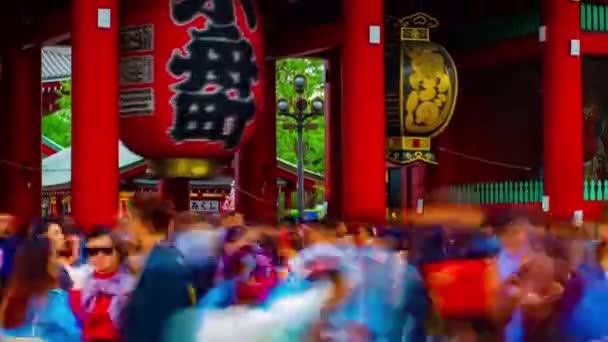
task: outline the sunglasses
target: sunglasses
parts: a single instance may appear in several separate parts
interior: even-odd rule
[[[108,256],[112,255],[114,251],[114,248],[108,247],[93,247],[91,248],[86,248],[86,252],[88,256],[93,256],[101,254]]]

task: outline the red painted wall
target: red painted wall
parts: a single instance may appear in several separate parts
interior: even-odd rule
[[[432,171],[433,176],[431,181],[433,186],[491,181],[532,179],[539,176],[542,159],[542,120],[541,71],[540,62],[528,61],[497,67],[463,71],[459,75],[460,88],[455,112],[451,122],[447,129],[433,142],[438,158],[439,165]],[[529,170],[508,167],[475,160],[474,158],[529,168]],[[449,153],[441,148],[456,152]],[[468,155],[466,157],[454,153]]]

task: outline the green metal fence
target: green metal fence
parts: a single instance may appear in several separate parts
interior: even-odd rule
[[[544,194],[543,187],[543,182],[538,180],[530,181],[509,181],[493,183],[483,183],[454,185],[449,187],[449,197],[450,201],[460,203],[483,204],[501,204],[534,203],[541,202]],[[587,201],[608,201],[608,180],[585,180],[583,188],[584,198]]]
[[[448,48],[479,48],[485,46],[491,45],[497,42],[537,34],[540,24],[540,12],[536,7],[522,12],[495,17],[489,17],[485,20],[464,25],[453,30],[448,36]]]
[[[541,12],[539,7],[533,7],[532,8],[516,13],[501,16],[489,17],[485,20],[464,25],[456,28],[448,35],[447,40],[450,48],[478,48],[494,44],[501,41],[534,35],[538,34],[539,27],[541,26]],[[583,0],[581,3],[581,30],[588,32],[608,32],[608,4],[603,0]]]
[[[581,28],[583,31],[594,32],[608,32],[608,5],[602,0],[587,0],[581,2]]]

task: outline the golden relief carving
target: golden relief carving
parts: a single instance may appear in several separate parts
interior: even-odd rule
[[[429,41],[430,37],[429,36],[429,30],[424,28],[408,28],[404,27],[401,31],[401,40],[424,41]]]
[[[434,44],[413,44],[413,46],[404,46],[404,57],[409,60],[409,67],[404,68],[404,72],[409,75],[404,86],[406,99],[404,104],[405,116],[404,128],[406,132],[425,135],[434,133],[448,120],[453,110],[452,105],[454,101],[454,89],[444,55],[441,47]]]

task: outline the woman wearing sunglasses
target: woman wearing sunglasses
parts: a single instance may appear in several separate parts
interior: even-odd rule
[[[121,341],[119,326],[120,313],[127,302],[134,285],[134,279],[124,266],[124,261],[126,257],[126,251],[120,238],[109,230],[100,229],[87,236],[86,243],[86,255],[93,272],[83,280],[81,289],[73,290],[74,298],[73,302],[74,310],[83,322],[83,333],[85,341],[105,341],[110,342]]]

